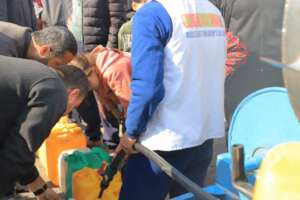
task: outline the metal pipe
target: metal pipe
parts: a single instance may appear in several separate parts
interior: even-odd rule
[[[272,66],[273,67],[277,68],[278,69],[282,69],[286,67],[286,65],[276,60],[266,57],[260,57],[259,59],[263,62],[268,64]]]
[[[179,184],[188,191],[194,194],[196,200],[218,200],[217,198],[207,193],[203,192],[201,188],[196,184],[189,179],[179,171],[171,165],[156,153],[150,150],[142,145],[138,143],[137,142],[134,146],[134,147],[137,151],[156,163],[161,169],[164,172],[171,178],[176,182]]]
[[[251,199],[253,195],[253,186],[248,183],[247,178],[244,167],[244,149],[243,145],[239,144],[234,144],[231,149],[232,159],[232,181],[233,185],[238,191],[242,193],[246,196]]]

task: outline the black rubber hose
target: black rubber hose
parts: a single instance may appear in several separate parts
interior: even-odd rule
[[[179,184],[188,191],[194,194],[196,200],[218,200],[217,198],[209,194],[204,192],[200,187],[189,179],[179,171],[171,165],[156,153],[150,150],[142,145],[138,143],[137,142],[134,146],[135,150],[144,155],[149,159],[155,162],[161,169],[163,171],[171,178],[176,182]]]
[[[100,189],[99,198],[101,198],[105,190],[106,189],[107,189],[110,183],[113,179],[115,175],[118,171],[120,169],[120,165],[122,165],[124,161],[126,154],[124,150],[121,150],[113,159],[111,163],[107,167],[105,171],[102,175],[102,180],[100,185]]]

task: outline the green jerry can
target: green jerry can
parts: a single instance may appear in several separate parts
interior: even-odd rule
[[[74,173],[86,167],[93,169],[97,169],[101,167],[103,161],[107,162],[107,164],[109,164],[111,160],[111,158],[107,152],[100,148],[96,147],[91,149],[77,150],[75,149],[62,152],[59,158],[58,166],[59,172],[59,184],[61,188],[63,193],[65,193],[65,198],[67,199],[72,198],[72,177]]]

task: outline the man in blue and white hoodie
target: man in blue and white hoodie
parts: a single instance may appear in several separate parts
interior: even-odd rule
[[[220,12],[207,0],[161,0],[150,2],[139,10],[134,17],[133,24],[132,67],[131,99],[128,109],[126,124],[126,134],[121,138],[120,147],[131,154],[133,144],[137,141],[150,149],[155,151],[175,167],[199,185],[203,184],[207,169],[212,157],[213,138],[224,137],[224,71],[226,52],[226,43],[224,23]],[[132,154],[129,158],[120,195],[120,200],[163,200],[169,192],[172,197],[185,192],[182,188],[175,184],[159,168],[155,163],[140,154]]]

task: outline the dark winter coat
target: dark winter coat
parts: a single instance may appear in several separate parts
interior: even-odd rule
[[[281,61],[281,34],[285,0],[210,0],[220,9],[224,17],[227,30],[236,34],[246,46],[249,52],[249,56],[248,61],[244,64],[230,76],[227,78],[225,86],[225,102],[227,119],[229,119],[237,105],[241,102],[244,97],[257,90],[262,88],[274,86],[282,86],[283,84],[281,70],[275,69],[260,61],[258,57],[263,56],[271,58]]]
[[[33,4],[33,0],[1,0],[0,3],[0,21],[5,21],[13,23],[24,26],[29,27],[34,30],[36,29],[36,17]]]

